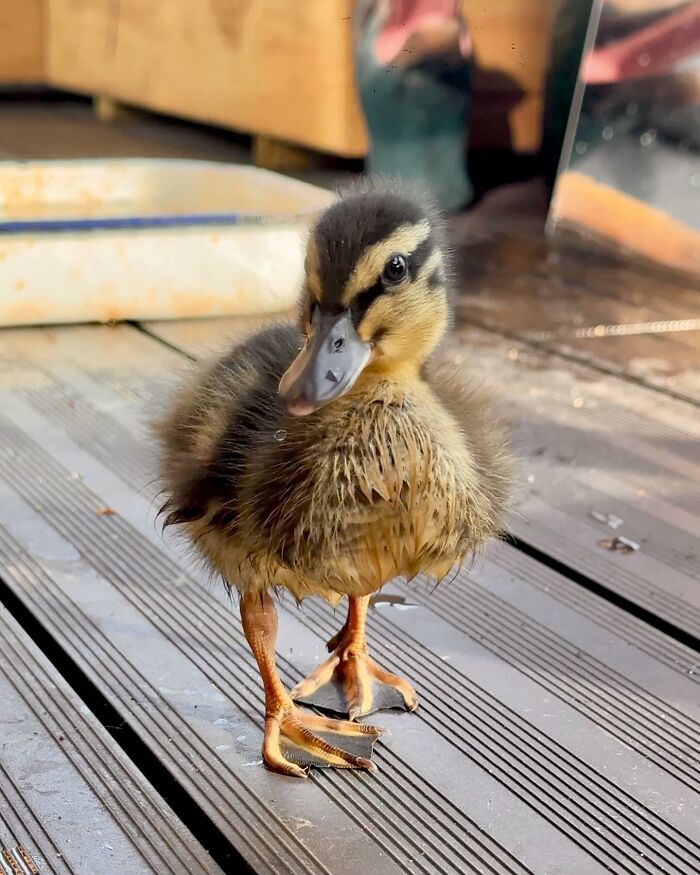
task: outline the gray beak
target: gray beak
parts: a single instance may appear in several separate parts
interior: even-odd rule
[[[305,345],[281,379],[279,386],[279,394],[291,414],[299,416],[308,415],[346,392],[355,382],[371,357],[371,344],[360,339],[353,325],[350,312],[346,310],[339,314],[327,315],[322,313],[320,307],[315,307],[310,333]]]

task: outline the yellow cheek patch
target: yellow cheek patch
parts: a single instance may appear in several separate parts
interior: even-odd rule
[[[383,327],[389,322],[396,322],[396,311],[389,301],[383,300],[379,300],[372,305],[360,324],[357,328],[358,335],[362,341],[367,342],[371,341],[378,330]]]
[[[361,291],[374,283],[381,273],[388,258],[396,252],[410,254],[430,235],[431,227],[427,219],[418,223],[401,225],[388,237],[378,243],[367,247],[358,260],[348,281],[343,292],[342,301],[345,306]]]

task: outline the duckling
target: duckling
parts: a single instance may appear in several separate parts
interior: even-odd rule
[[[345,194],[322,214],[309,234],[297,325],[270,326],[208,365],[179,393],[160,429],[165,525],[179,525],[211,569],[239,592],[243,629],[260,671],[265,697],[263,759],[269,768],[288,775],[305,776],[309,765],[373,769],[372,745],[382,730],[357,719],[387,706],[415,710],[418,697],[410,683],[380,667],[368,654],[365,626],[370,596],[393,578],[425,574],[440,580],[498,532],[509,489],[511,463],[505,435],[483,394],[465,386],[456,372],[441,364],[436,352],[450,322],[447,259],[439,217],[431,205],[397,187],[372,185]],[[287,589],[298,601],[317,595],[334,604],[348,597],[348,618],[328,646],[332,655],[290,692],[282,684],[275,665],[277,614],[271,590]],[[348,718],[339,719],[298,708],[297,702],[313,703]]]

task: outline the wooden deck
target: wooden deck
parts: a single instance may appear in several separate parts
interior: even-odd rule
[[[682,368],[682,393],[643,375],[624,377],[626,351],[546,351],[512,320],[499,329],[495,291],[483,294],[472,284],[460,300],[461,321],[452,346],[466,368],[492,382],[512,420],[521,459],[518,507],[510,522],[513,542],[494,545],[471,572],[430,594],[424,584],[389,587],[406,600],[379,602],[371,615],[371,640],[378,658],[416,682],[423,705],[415,715],[387,715],[392,737],[378,749],[379,777],[321,771],[305,784],[266,773],[260,763],[261,702],[258,681],[234,611],[219,589],[208,585],[182,552],[163,541],[154,526],[147,421],[191,358],[250,328],[229,321],[3,331],[0,335],[0,546],[3,721],[2,844],[26,848],[42,873],[232,871],[243,860],[257,872],[497,872],[502,873],[696,872],[700,863],[700,722],[700,559],[697,542],[700,483],[700,431],[693,368]],[[316,661],[338,621],[325,606],[284,607],[279,654],[284,679],[293,683]],[[579,298],[573,307],[594,325],[600,321],[595,304]],[[698,360],[688,332],[678,345]]]
[[[377,745],[378,776],[317,770],[306,783],[267,773],[260,761],[262,701],[258,679],[235,609],[174,541],[164,541],[154,523],[152,443],[146,426],[191,360],[254,327],[230,320],[0,331],[0,871],[4,875],[122,875],[235,872],[354,875],[359,872],[508,875],[693,875],[700,870],[700,403],[699,290],[671,277],[562,249],[549,251],[527,216],[507,235],[496,232],[487,208],[453,222],[459,269],[458,324],[449,349],[469,374],[492,385],[513,428],[521,466],[509,541],[493,545],[469,573],[431,593],[424,583],[390,585],[370,613],[370,642],[378,659],[416,684],[422,705],[414,715],[381,715],[392,736]],[[283,679],[293,684],[319,659],[340,618],[321,603],[282,607],[278,656]]]

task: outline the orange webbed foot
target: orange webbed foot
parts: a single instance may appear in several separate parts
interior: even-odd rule
[[[336,713],[347,714],[350,722],[380,710],[402,709],[412,711],[416,709],[418,702],[416,692],[407,681],[381,668],[368,654],[364,645],[353,642],[351,637],[342,631],[327,643],[332,652],[331,656],[317,667],[312,673],[293,688],[291,695],[294,700]]]
[[[362,769],[375,772],[376,766],[371,759],[374,743],[383,730],[378,727],[330,718],[300,709],[291,701],[281,703],[276,712],[266,714],[263,748],[263,759],[268,768],[280,773],[297,777],[306,777],[310,767]]]

